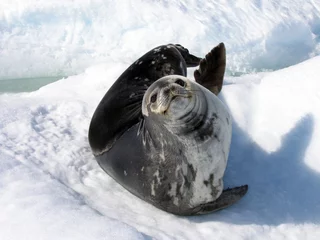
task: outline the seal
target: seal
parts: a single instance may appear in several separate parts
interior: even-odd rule
[[[180,215],[193,215],[209,213],[230,206],[244,196],[248,189],[248,185],[223,190],[223,176],[226,169],[231,139],[232,123],[230,113],[216,95],[221,91],[222,87],[225,68],[225,48],[223,42],[210,51],[203,60],[191,54],[187,49],[177,44],[164,45],[153,49],[140,58],[125,71],[108,91],[99,104],[92,118],[89,129],[89,141],[93,154],[104,171],[130,192],[142,199],[165,211]],[[194,74],[196,83],[186,78],[187,68],[199,65],[199,69],[195,70]]]

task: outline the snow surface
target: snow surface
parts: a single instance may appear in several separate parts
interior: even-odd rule
[[[0,74],[1,78],[55,75],[60,71],[67,73],[83,72],[78,75],[59,80],[32,93],[0,94],[0,239],[190,239],[320,239],[320,80],[320,62],[319,49],[320,23],[320,0],[300,1],[217,1],[210,3],[203,1],[79,1],[19,0],[14,1],[0,0]],[[249,193],[236,205],[213,214],[195,217],[178,217],[159,210],[128,193],[99,168],[89,148],[87,137],[89,123],[96,106],[113,82],[135,59],[154,46],[170,42],[181,43],[197,54],[202,56],[220,41],[226,42],[229,73],[220,97],[228,106],[233,116],[233,135],[225,182],[226,187],[249,183]],[[269,71],[235,76],[242,72],[267,68]],[[298,63],[302,63],[276,71],[271,70]]]
[[[217,0],[213,1],[201,0],[155,0],[151,1],[137,0],[106,1],[99,0],[0,0],[0,79],[57,76],[63,76],[83,72],[84,68],[113,59],[117,62],[131,63],[143,53],[156,46],[166,43],[179,43],[186,46],[196,54],[203,54],[208,51],[208,47],[224,41],[228,50],[228,71],[233,74],[263,69],[279,69],[305,60],[320,53],[320,0],[284,0],[280,1],[268,0]]]

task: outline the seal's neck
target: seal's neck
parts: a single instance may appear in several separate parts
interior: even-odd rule
[[[169,119],[164,121],[163,124],[170,132],[181,137],[181,136],[185,136],[203,127],[208,116],[208,104],[205,97],[201,96],[202,97],[196,97],[191,106],[182,110],[179,114],[176,114]]]

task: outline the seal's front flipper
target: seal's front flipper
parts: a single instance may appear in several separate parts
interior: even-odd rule
[[[187,67],[194,67],[198,66],[201,60],[201,58],[195,56],[189,53],[189,50],[185,48],[179,44],[175,44],[175,46],[178,50],[184,59],[186,63]]]
[[[222,88],[223,80],[226,64],[226,52],[224,44],[220,42],[220,44],[211,50],[205,57],[205,58],[200,61],[199,69],[195,70],[194,75],[196,82],[205,87],[216,95],[220,92]]]
[[[248,185],[244,185],[237,187],[233,188],[229,188],[223,191],[219,198],[215,201],[204,204],[201,205],[193,209],[193,215],[200,215],[209,213],[217,211],[225,208],[235,203],[239,200],[247,193],[248,189]]]

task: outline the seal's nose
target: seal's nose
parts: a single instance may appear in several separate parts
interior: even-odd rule
[[[183,87],[177,84],[171,84],[170,87],[170,91],[173,97],[174,96],[179,96],[186,97],[190,97],[190,92]]]
[[[165,95],[169,95],[171,91],[170,87],[167,87],[163,89],[163,94]]]

